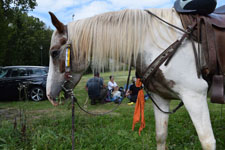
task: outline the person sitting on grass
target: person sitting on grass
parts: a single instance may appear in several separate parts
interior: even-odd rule
[[[122,97],[121,95],[121,91],[119,91],[119,88],[117,84],[114,80],[114,77],[112,75],[109,77],[110,81],[108,83],[108,93],[110,101],[115,101],[113,102],[117,103],[121,102]]]
[[[88,93],[89,98],[91,99],[91,105],[95,105],[96,104],[96,100],[98,100],[102,103],[106,102],[105,101],[105,99],[107,95],[107,89],[105,87],[103,79],[104,78],[100,78],[100,76],[98,72],[95,72],[94,75],[94,77],[88,80],[86,84],[85,88]]]
[[[132,80],[132,85],[131,83],[128,87],[127,93],[126,91],[126,96],[129,100],[128,105],[134,105],[132,104],[136,103],[139,90],[141,89],[137,87],[136,86],[136,77],[133,77]],[[145,101],[149,99],[148,95],[146,93],[144,96]]]
[[[116,82],[114,81],[114,77],[112,75],[109,77],[110,81],[108,83],[108,90],[111,92],[118,91],[118,86]]]
[[[136,103],[137,98],[138,94],[140,88],[136,87],[136,79],[134,76],[132,79],[132,83],[129,87],[127,92],[126,93],[127,98],[131,101],[127,104],[129,105],[133,105],[132,104]]]

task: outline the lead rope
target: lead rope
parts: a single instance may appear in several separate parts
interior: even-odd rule
[[[184,103],[181,101],[178,106],[171,111],[168,111],[168,112],[161,109],[157,104],[150,93],[149,94],[148,89],[147,91],[145,87],[144,89],[149,97],[157,108],[162,112],[166,114],[172,114],[176,112],[179,108],[183,106]]]
[[[108,114],[114,111],[119,107],[122,102],[122,101],[125,97],[125,93],[123,96],[121,102],[118,103],[117,107],[116,107],[110,111],[109,111],[105,113],[93,113],[88,111],[81,107],[76,98],[73,91],[72,85],[74,85],[74,84],[71,80],[72,77],[71,72],[71,44],[68,43],[66,49],[65,69],[65,78],[66,80],[62,86],[63,90],[71,97],[72,103],[72,150],[76,149],[75,148],[75,135],[74,137],[75,131],[75,102],[76,102],[79,108],[83,111],[88,114],[97,116],[98,115],[103,115]],[[131,71],[131,63],[130,66],[128,75],[126,88],[125,92],[127,91],[129,83]]]
[[[75,97],[71,96],[72,102],[72,150],[76,149],[75,148],[75,135],[74,137],[75,131],[75,109],[74,105]]]
[[[72,138],[72,150],[76,149],[75,148],[75,134],[74,136],[75,132],[75,108],[74,106],[76,99],[74,95],[72,87],[73,83],[71,80],[72,77],[71,72],[71,48],[72,48],[70,43],[68,39],[66,50],[65,67],[65,74],[64,76],[66,80],[64,84],[63,83],[62,87],[68,95],[70,95],[72,102],[72,136],[71,134]],[[68,82],[70,85],[67,89],[66,84],[66,82],[68,86]],[[70,87],[71,86],[71,89]]]

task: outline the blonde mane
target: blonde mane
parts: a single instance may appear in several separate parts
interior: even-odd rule
[[[172,29],[161,22],[154,17],[151,16],[143,10],[127,10],[129,9],[115,12],[110,12],[99,15],[89,18],[72,22],[68,24],[68,36],[73,45],[73,48],[76,61],[82,61],[89,62],[91,61],[93,69],[104,70],[104,67],[108,67],[113,70],[122,63],[130,65],[132,56],[134,63],[135,65],[138,54],[143,50],[144,43],[148,35],[152,40],[154,45],[161,49],[165,49],[161,45],[160,39],[169,43],[170,44],[176,40],[177,36],[176,30]],[[176,12],[172,9],[150,9],[150,11],[154,13],[158,16],[173,24],[180,24],[177,21],[178,16]],[[166,31],[168,35],[167,37],[164,36]]]

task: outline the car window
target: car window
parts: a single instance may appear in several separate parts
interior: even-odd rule
[[[15,77],[19,76],[19,70],[17,69],[13,69],[12,68],[10,77]]]
[[[19,76],[28,76],[27,70],[23,69],[19,69]]]
[[[33,69],[29,69],[29,71],[28,71],[31,76],[43,75],[47,74],[46,70],[41,68],[35,68]]]
[[[8,69],[1,69],[0,72],[0,78],[5,77],[6,73],[7,75]]]
[[[17,69],[16,67],[14,70],[14,67],[11,71],[10,77],[17,77],[28,76],[28,75],[27,71],[23,68]]]

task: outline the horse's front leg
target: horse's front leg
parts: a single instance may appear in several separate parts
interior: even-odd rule
[[[166,146],[166,141],[168,133],[168,121],[169,115],[162,112],[153,104],[154,106],[155,123],[156,125],[156,136],[157,146],[157,150],[165,150]],[[157,104],[161,109],[165,111],[169,111],[169,106],[170,100],[166,100],[155,94],[152,94],[153,99],[155,100]]]
[[[216,143],[212,129],[210,118],[207,101],[207,89],[204,89],[204,91],[197,91],[186,89],[184,89],[180,94],[186,108],[189,113],[190,116],[196,129],[198,135],[203,149],[206,150],[215,150],[216,148]]]

